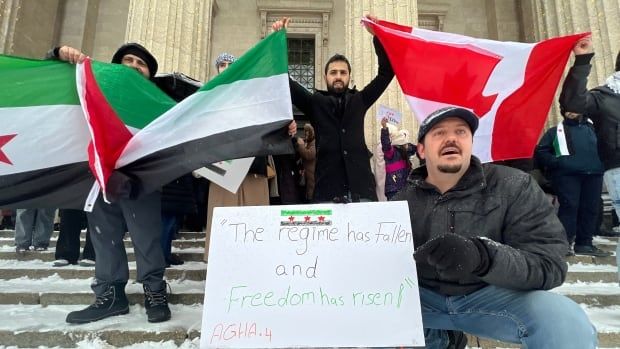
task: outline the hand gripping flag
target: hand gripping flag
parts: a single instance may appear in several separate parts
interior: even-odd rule
[[[385,48],[400,85],[413,112],[420,121],[436,109],[447,106],[459,106],[475,112],[480,118],[480,125],[474,138],[474,153],[484,162],[531,157],[547,117],[562,75],[574,44],[588,33],[554,38],[535,43],[503,42],[414,28],[384,21],[376,23],[364,19],[365,24],[371,27]]]

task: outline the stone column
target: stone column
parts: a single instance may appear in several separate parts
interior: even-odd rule
[[[94,53],[94,43],[96,32],[96,26],[98,21],[100,0],[64,0],[62,6],[62,25],[59,31],[57,41],[58,45],[68,45],[79,49],[87,54],[92,56]],[[103,58],[108,60],[108,57]]]
[[[19,10],[20,0],[0,0],[0,53],[8,54],[12,53],[13,38]]]
[[[217,9],[216,0],[131,0],[129,10],[127,29],[125,38],[127,42],[139,42],[151,51],[158,59],[160,72],[181,72],[201,81],[205,81],[209,75],[210,66],[209,62],[212,19]]]
[[[388,1],[384,0],[346,0],[345,9],[346,13],[345,28],[346,54],[352,66],[352,77],[351,86],[356,85],[360,89],[370,82],[377,74],[377,60],[374,50],[371,36],[360,24],[360,20],[364,14],[370,13],[382,19],[406,25],[413,26],[417,24],[417,0]],[[402,127],[409,130],[413,139],[417,133],[418,124],[413,115],[395,78],[383,95],[367,113],[365,127],[366,144],[373,150],[379,142],[380,132],[380,124],[376,119],[376,107],[381,104],[401,111],[403,115]]]
[[[561,1],[557,0],[524,0],[522,6],[525,32],[525,36],[528,41],[537,41],[552,37],[583,32],[592,32],[593,41],[596,54],[592,62],[593,67],[589,80],[589,87],[594,87],[603,83],[607,76],[614,72],[616,56],[620,47],[620,23],[618,19],[620,15],[620,0]],[[555,125],[560,118],[558,104],[554,103],[551,116],[549,120],[549,125]]]
[[[49,50],[54,43],[55,36],[57,32],[57,20],[59,13],[59,0],[37,1],[7,0],[0,0],[0,52],[3,53],[35,58],[42,58],[45,53]]]

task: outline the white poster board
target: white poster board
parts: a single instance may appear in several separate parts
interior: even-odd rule
[[[219,207],[214,209],[201,334],[201,348],[364,347],[424,346],[424,339],[416,270],[413,258],[413,246],[407,202],[395,202],[249,207]]]
[[[194,172],[234,194],[235,194],[249,170],[254,159],[254,157],[244,158],[217,162],[194,171]]]
[[[394,125],[397,125],[401,123],[402,117],[402,113],[399,111],[395,109],[390,108],[384,105],[379,105],[377,109],[377,121],[381,121],[384,117],[387,118],[388,122]]]

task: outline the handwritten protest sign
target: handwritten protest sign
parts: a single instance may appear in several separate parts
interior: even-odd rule
[[[254,157],[244,158],[232,160],[216,162],[207,166],[194,171],[194,172],[218,185],[232,193],[236,193],[242,182],[249,170],[254,159]]]
[[[223,207],[214,209],[206,284],[200,348],[274,348],[297,347],[371,347],[424,346],[416,269],[412,256],[413,247],[407,202],[397,202],[251,207]]]
[[[377,120],[381,121],[384,117],[387,118],[387,121],[392,124],[397,125],[401,123],[402,117],[402,113],[399,111],[395,109],[390,108],[384,105],[379,105],[377,109]]]

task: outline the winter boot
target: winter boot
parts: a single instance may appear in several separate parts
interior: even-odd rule
[[[110,284],[106,290],[101,295],[97,295],[95,302],[88,307],[82,310],[72,312],[67,315],[66,322],[70,323],[81,324],[97,321],[112,316],[126,314],[129,312],[129,304],[124,289],[126,284]]]
[[[148,321],[154,323],[168,321],[171,317],[171,313],[168,304],[168,300],[166,286],[164,286],[161,290],[155,291],[151,290],[149,286],[145,284],[143,287],[145,294],[145,299],[144,303],[147,315]]]

